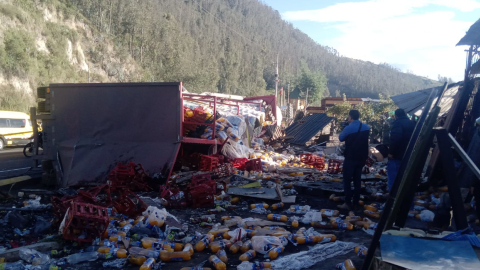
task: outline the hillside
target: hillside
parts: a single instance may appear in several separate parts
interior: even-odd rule
[[[338,92],[345,93],[349,96],[377,97],[378,93],[393,95],[430,87],[438,82],[410,74],[402,73],[387,65],[376,65],[372,63],[343,57],[334,49],[319,45],[306,35],[281,19],[278,12],[256,0],[130,0],[0,0],[0,108],[24,110],[33,104],[35,87],[53,82],[93,82],[122,81],[183,81],[187,89],[194,92],[214,91],[245,95],[260,95],[274,87],[275,73],[274,63],[278,52],[280,63],[280,86],[294,86],[305,67],[315,74],[326,74],[328,89],[318,95],[334,95]]]

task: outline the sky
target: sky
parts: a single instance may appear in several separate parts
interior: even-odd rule
[[[455,81],[463,80],[465,67],[467,46],[455,46],[472,24],[480,18],[480,0],[303,0],[259,0],[279,11],[283,19],[291,23],[321,45],[333,47],[343,56],[379,63],[387,63],[405,72],[409,72],[432,79],[437,79],[438,75],[450,77]]]

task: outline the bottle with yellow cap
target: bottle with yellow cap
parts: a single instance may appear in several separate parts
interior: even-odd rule
[[[376,207],[372,205],[366,205],[364,206],[365,210],[367,210],[372,212],[376,212],[378,211],[377,207]]]
[[[190,252],[185,251],[173,252],[164,251],[160,251],[160,260],[165,262],[178,261],[187,261],[191,259],[191,257]]]
[[[259,203],[261,204],[251,204],[250,207],[252,209],[259,208],[263,208],[268,209],[269,207],[269,205],[264,203]]]
[[[214,236],[212,234],[208,234],[201,239],[201,240],[196,243],[195,247],[195,251],[200,252],[204,250],[209,244],[212,240],[213,242]]]
[[[358,246],[354,248],[355,254],[356,252],[357,256],[361,257],[365,257],[366,256],[368,252],[368,248],[367,248],[364,246]]]
[[[239,260],[244,261],[249,261],[256,257],[256,253],[255,250],[250,250],[246,252],[239,257]]]
[[[366,216],[377,219],[380,219],[381,213],[382,212],[374,212],[367,210],[365,210],[364,213]]]
[[[275,260],[278,256],[278,255],[284,251],[284,247],[282,246],[274,248],[273,249],[269,251],[268,255],[271,260]]]
[[[214,266],[216,270],[226,270],[226,264],[219,259],[216,255],[211,255],[209,258],[209,262]]]
[[[185,252],[189,252],[191,256],[192,255],[194,254],[194,250],[192,244],[188,243],[186,244],[185,245],[185,246],[183,250]]]
[[[322,217],[335,217],[339,216],[340,212],[337,210],[325,209],[321,209],[320,211],[322,215]]]
[[[113,257],[118,258],[127,258],[127,252],[125,249],[117,248],[104,247],[100,247],[97,251],[99,253],[107,254],[107,253],[112,255]]]
[[[283,208],[284,205],[281,201],[280,203],[276,203],[271,206],[273,210],[277,210],[278,209]]]
[[[219,251],[220,250],[228,248],[233,244],[228,240],[221,240],[219,241],[211,242],[209,246],[212,252],[215,253]]]
[[[232,254],[236,254],[239,251],[243,244],[242,241],[239,241],[231,245],[229,249]]]
[[[208,232],[208,233],[213,235],[215,238],[218,237],[225,235],[223,234],[229,231],[229,229],[227,228],[220,228],[222,229],[212,230]]]
[[[269,220],[280,221],[286,222],[288,219],[288,217],[284,215],[272,214],[268,214],[267,217]]]
[[[154,258],[149,258],[141,265],[140,270],[151,270],[155,264],[155,262],[156,262]]]
[[[129,258],[129,262],[136,265],[140,265],[140,266],[148,259],[144,256],[138,255],[131,255]]]
[[[248,241],[245,241],[240,249],[242,253],[243,252],[244,253],[253,248],[252,245],[252,244],[251,240],[246,240]]]
[[[221,249],[223,250],[219,250],[216,254],[216,255],[222,262],[226,263],[228,262],[228,258],[226,253],[225,250]]]
[[[132,255],[139,255],[144,256],[148,258],[156,258],[159,256],[159,252],[145,249],[138,247],[133,247],[129,248],[129,253]]]
[[[353,263],[350,259],[348,259],[343,262],[336,265],[336,268],[342,270],[356,270],[356,269]]]
[[[292,227],[297,228],[299,225],[299,223],[297,219],[293,219],[292,222]]]

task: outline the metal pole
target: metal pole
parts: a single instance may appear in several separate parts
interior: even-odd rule
[[[279,77],[278,70],[278,54],[277,52],[276,67],[275,82],[275,96],[277,99],[278,89],[278,80],[279,82],[278,77]]]
[[[305,111],[306,111],[308,103],[308,98],[309,88],[307,88],[307,91],[305,101]]]

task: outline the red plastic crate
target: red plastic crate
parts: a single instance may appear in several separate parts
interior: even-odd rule
[[[119,213],[126,215],[131,218],[134,218],[138,216],[147,209],[147,205],[134,193],[127,189],[119,190],[112,191],[112,204]]]
[[[247,168],[245,168],[245,163],[249,161],[248,160],[247,158],[235,158],[233,162],[233,166],[238,169],[243,171]]]
[[[202,156],[199,163],[199,170],[202,171],[213,171],[219,164],[219,162],[218,157],[215,157],[206,155],[202,155]]]
[[[85,203],[73,202],[70,207],[62,234],[64,239],[75,241],[82,243],[91,243],[96,238],[100,237],[107,228],[109,223],[109,218],[107,208],[95,205]]]
[[[261,159],[253,159],[249,161],[248,161],[245,163],[245,167],[247,171],[262,171],[262,166]]]

